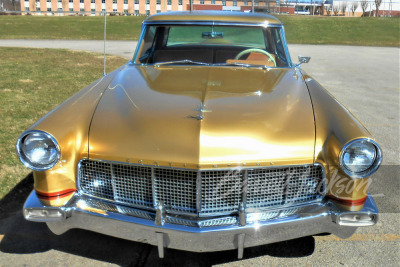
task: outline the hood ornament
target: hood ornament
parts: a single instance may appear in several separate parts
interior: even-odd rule
[[[211,112],[213,111],[209,110],[206,109],[204,104],[201,104],[199,108],[193,110],[198,112],[199,113],[195,116],[191,115],[188,116],[188,118],[199,120],[203,120],[204,116],[204,113],[207,112]]]

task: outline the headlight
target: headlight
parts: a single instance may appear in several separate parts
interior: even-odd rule
[[[60,150],[58,145],[55,139],[50,135],[42,131],[35,130],[31,131],[28,131],[24,133],[19,137],[16,145],[16,149],[19,157],[22,163],[27,167],[33,170],[38,171],[43,171],[51,168],[57,163],[60,158]]]
[[[340,164],[344,172],[348,175],[354,178],[364,178],[369,176],[372,174],[378,169],[382,159],[382,155],[381,150],[378,144],[372,140],[368,139],[356,139],[346,144],[343,148],[340,155]]]

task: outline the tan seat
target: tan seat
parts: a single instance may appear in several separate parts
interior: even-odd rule
[[[247,64],[260,65],[264,65],[272,67],[276,66],[274,64],[267,55],[260,53],[255,52],[251,52],[246,59],[242,60],[236,59],[229,59],[225,62],[228,63],[240,63]],[[275,55],[271,54],[271,55],[275,60]]]

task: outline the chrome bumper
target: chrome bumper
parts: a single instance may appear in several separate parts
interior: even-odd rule
[[[243,257],[243,248],[277,242],[323,233],[330,233],[342,238],[348,238],[354,233],[358,226],[365,226],[374,225],[378,218],[378,211],[373,198],[369,195],[362,210],[357,212],[343,212],[330,201],[305,206],[300,213],[281,218],[255,222],[243,226],[235,225],[199,228],[173,224],[156,225],[155,221],[109,212],[99,213],[95,210],[85,209],[83,205],[72,204],[67,207],[56,208],[43,206],[33,191],[24,205],[24,215],[27,220],[46,222],[52,232],[59,235],[73,228],[85,229],[116,237],[158,246],[160,258],[164,256],[164,248],[171,248],[199,252],[206,252],[238,249],[238,258]],[[72,203],[79,203],[78,200]]]

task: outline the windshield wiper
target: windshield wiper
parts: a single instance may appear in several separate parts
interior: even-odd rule
[[[266,69],[269,67],[265,65],[258,65],[242,63],[237,62],[233,62],[231,63],[217,63],[212,65],[215,66],[237,66],[249,68],[254,67]]]
[[[158,62],[153,64],[156,66],[166,65],[175,64],[185,64],[200,65],[204,65],[208,66],[209,65],[208,63],[192,61],[192,60],[185,59],[185,60],[170,61],[164,62]]]

